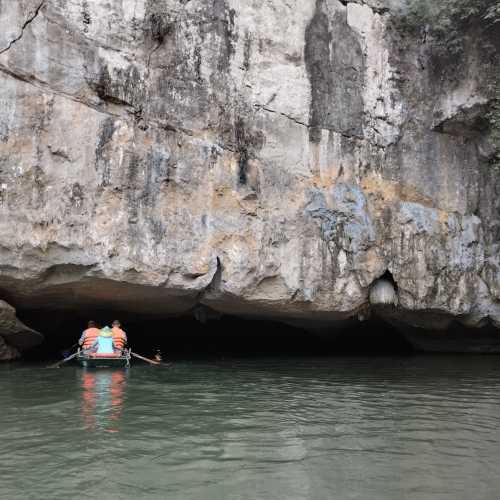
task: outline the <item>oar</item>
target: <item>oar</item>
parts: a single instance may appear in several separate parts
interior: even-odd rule
[[[65,356],[80,344],[76,343],[70,347],[61,351],[61,353],[63,356],[63,357]]]
[[[131,351],[131,355],[137,358],[149,363],[153,365],[160,365],[161,363],[142,356],[136,353],[132,352]]]
[[[48,368],[56,368],[63,364],[64,363],[74,358],[78,355],[78,350],[77,352],[70,356],[66,358],[61,361],[47,367]]]

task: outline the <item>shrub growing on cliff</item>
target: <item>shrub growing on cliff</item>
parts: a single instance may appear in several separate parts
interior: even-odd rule
[[[482,30],[487,31],[500,21],[500,0],[408,0],[408,8],[403,18],[403,22],[408,29],[419,29],[425,28],[433,37],[437,44],[450,53],[459,53],[463,47],[464,34],[469,26],[475,25]]]
[[[496,93],[494,101],[490,111],[488,115],[488,119],[491,127],[492,135],[491,137],[495,147],[495,151],[493,161],[493,165],[500,171],[500,76],[499,74],[496,84]]]
[[[491,111],[488,116],[492,131],[492,138],[496,147],[496,151],[494,161],[495,166],[500,170],[500,69],[497,65],[497,69],[494,104]],[[500,1],[497,1],[489,7],[485,16],[485,19],[489,20],[492,24],[500,23]]]
[[[400,25],[405,30],[425,36],[430,36],[433,54],[437,61],[443,62],[453,60],[461,55],[467,40],[473,38],[488,55],[489,63],[489,76],[484,75],[492,84],[492,104],[486,117],[490,125],[491,137],[494,142],[495,150],[493,162],[496,167],[500,169],[500,58],[498,53],[500,36],[500,0],[408,0],[407,7],[400,20]],[[450,68],[455,68],[457,64],[448,64]]]
[[[485,16],[485,19],[490,20],[494,23],[500,22],[500,2],[496,2],[495,4],[490,6],[487,10],[487,12]]]

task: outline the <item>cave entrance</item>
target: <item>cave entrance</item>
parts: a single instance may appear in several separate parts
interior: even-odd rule
[[[384,280],[392,284],[396,292],[398,291],[398,287],[397,283],[394,279],[393,275],[392,274],[389,270],[386,270],[382,276],[380,276],[379,280]]]
[[[92,319],[103,325],[111,323],[113,319],[119,319],[128,335],[130,344],[136,352],[150,356],[159,348],[167,359],[188,359],[220,357],[303,356],[366,355],[403,355],[411,353],[412,349],[399,332],[379,319],[353,323],[353,327],[342,330],[325,329],[319,334],[313,330],[298,328],[276,321],[239,318],[235,316],[221,315],[207,320],[199,321],[192,315],[183,317],[165,318],[114,312],[103,310],[84,311],[64,310],[18,310],[18,316],[26,324],[44,334],[46,340],[43,344],[25,354],[25,359],[34,360],[56,358],[76,343],[88,320]]]

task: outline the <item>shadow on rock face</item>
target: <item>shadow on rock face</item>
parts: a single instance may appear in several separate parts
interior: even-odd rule
[[[363,110],[362,92],[364,61],[363,54],[359,40],[347,23],[346,14],[338,12],[331,16],[327,14],[326,2],[322,0],[317,0],[315,13],[306,30],[305,39],[305,63],[311,86],[310,131],[310,141],[316,143],[321,141],[321,129],[328,129],[348,135],[362,136]]]

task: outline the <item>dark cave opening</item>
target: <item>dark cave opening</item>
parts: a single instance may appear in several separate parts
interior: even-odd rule
[[[353,323],[352,327],[340,331],[333,326],[317,331],[294,327],[281,322],[259,319],[248,319],[227,315],[205,321],[198,321],[193,315],[178,317],[159,317],[127,313],[121,314],[104,310],[20,310],[17,315],[26,324],[44,334],[45,340],[43,344],[24,353],[24,359],[31,360],[52,359],[65,355],[77,342],[89,319],[97,321],[101,326],[108,325],[115,319],[119,319],[129,338],[129,344],[133,350],[146,356],[152,356],[158,348],[166,359],[191,359],[229,357],[295,356],[376,355],[407,355],[413,352],[412,347],[398,331],[388,324],[378,319]]]
[[[379,280],[384,280],[392,284],[394,288],[394,289],[397,293],[398,287],[397,283],[395,280],[392,274],[389,270],[386,270],[382,276],[380,276]]]

